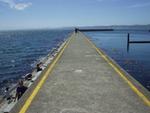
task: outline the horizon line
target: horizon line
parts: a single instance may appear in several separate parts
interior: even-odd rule
[[[83,25],[79,26],[80,25],[75,26],[71,26],[57,27],[43,27],[39,28],[41,27],[29,28],[16,28],[4,29],[0,29],[0,31],[10,31],[23,30],[36,30],[49,29],[72,29],[78,27],[107,27],[120,26],[150,26],[150,24],[119,24],[121,25],[117,24],[112,24],[114,25],[85,25],[87,26]]]

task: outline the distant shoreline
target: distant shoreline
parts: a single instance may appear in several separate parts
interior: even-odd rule
[[[132,25],[91,25],[87,26],[89,25],[85,26],[75,26],[61,27],[57,27],[51,28],[53,27],[49,28],[48,27],[46,28],[22,28],[24,29],[20,28],[21,29],[18,28],[14,29],[16,28],[12,29],[0,29],[0,33],[2,31],[26,31],[30,30],[28,31],[33,30],[60,30],[58,29],[63,30],[61,29],[66,30],[74,30],[75,27],[80,28],[109,28],[122,27],[126,28],[127,27],[145,27],[149,28],[150,31],[150,24],[143,25],[141,24],[134,24]]]

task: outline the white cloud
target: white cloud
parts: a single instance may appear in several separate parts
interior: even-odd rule
[[[128,7],[132,8],[137,8],[150,6],[150,2],[146,3],[143,3],[135,4]]]
[[[23,10],[28,7],[32,5],[32,3],[30,2],[25,3],[21,2],[16,2],[13,0],[0,0],[0,2],[2,2],[8,5],[10,6],[8,7],[18,10]]]
[[[32,5],[32,3],[19,3],[15,5],[14,8],[18,10],[23,10],[28,7]]]

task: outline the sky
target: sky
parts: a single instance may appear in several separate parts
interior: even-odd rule
[[[139,24],[141,25],[146,24],[150,24],[150,0],[0,0],[0,30],[6,29],[24,29],[41,28],[54,28],[76,26],[90,26],[111,25],[132,25]]]

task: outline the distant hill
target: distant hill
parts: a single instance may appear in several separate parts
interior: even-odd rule
[[[136,30],[150,30],[150,24],[148,25],[118,25],[104,26],[83,26],[78,28],[87,29],[85,28],[94,29],[119,29],[119,30],[123,29]]]

